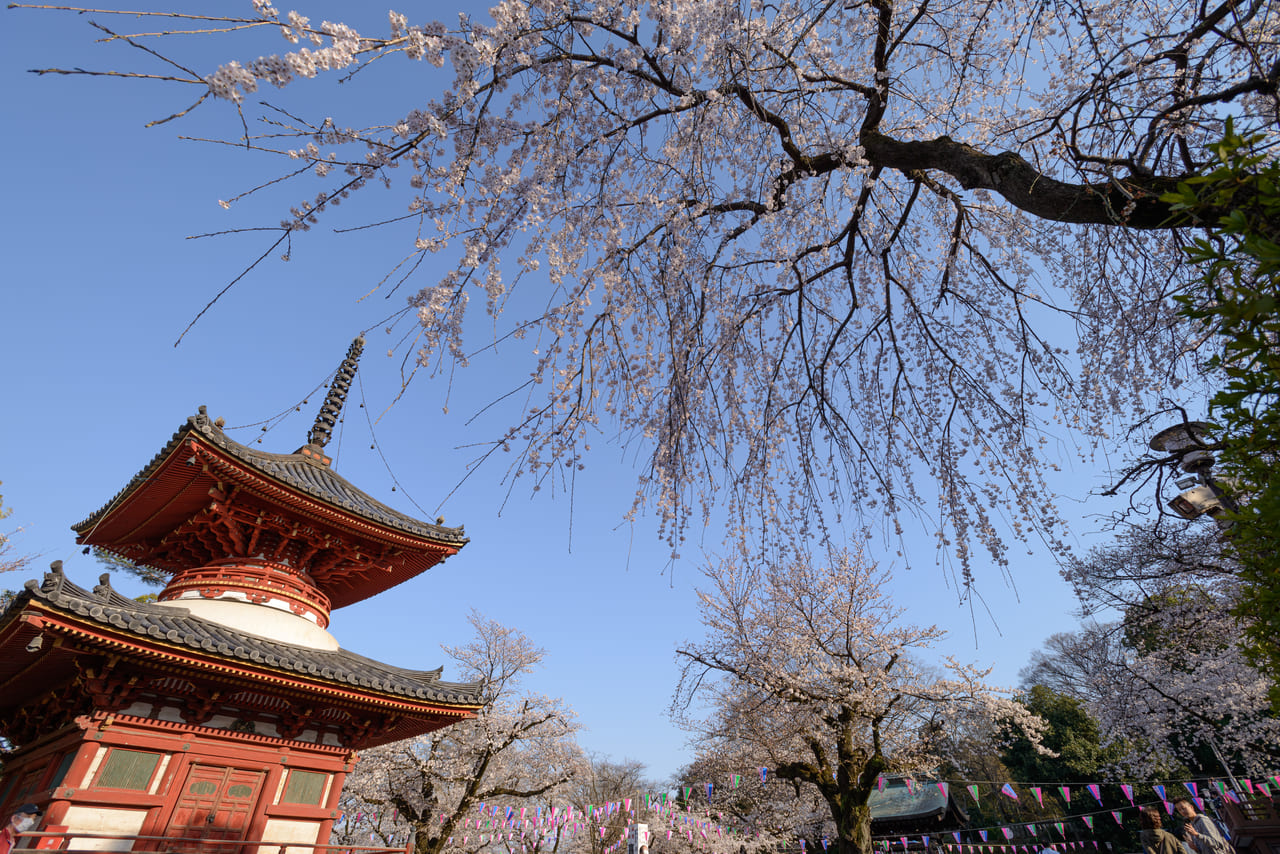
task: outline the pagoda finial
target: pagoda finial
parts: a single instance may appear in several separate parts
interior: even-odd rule
[[[357,336],[352,342],[345,358],[338,369],[308,437],[308,443],[323,448],[331,437],[332,430],[341,414],[352,381],[356,372],[365,341],[362,336]]]

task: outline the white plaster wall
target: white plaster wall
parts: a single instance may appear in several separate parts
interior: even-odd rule
[[[139,834],[147,814],[147,809],[132,810],[99,807],[69,806],[64,821],[70,833],[92,833],[133,837]],[[101,839],[85,837],[72,837],[68,843],[68,849],[79,851],[130,851],[133,843],[133,839]]]
[[[231,598],[211,600],[202,598],[195,591],[188,591],[183,598],[155,603],[164,606],[188,610],[193,615],[250,634],[299,646],[317,649],[338,650],[339,644],[332,634],[304,617],[266,605],[255,604]]]
[[[314,850],[311,846],[316,842],[320,831],[320,823],[315,821],[288,820],[282,819],[269,819],[263,829],[262,843],[276,843],[275,847],[264,845],[258,848],[258,854],[295,854],[313,854]],[[277,846],[281,843],[291,843],[301,843],[303,847],[286,847],[281,851]]]

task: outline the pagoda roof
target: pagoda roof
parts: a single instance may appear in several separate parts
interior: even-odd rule
[[[68,621],[99,628],[119,641],[132,641],[136,646],[217,659],[226,665],[239,665],[257,671],[273,671],[282,676],[311,683],[318,682],[366,696],[370,694],[453,707],[476,708],[482,704],[480,684],[441,681],[442,667],[429,671],[408,670],[382,663],[343,649],[330,650],[301,647],[251,634],[195,616],[181,606],[139,602],[123,596],[112,588],[105,573],[91,592],[72,583],[56,564],[40,583],[31,579],[0,616],[0,638],[9,633],[18,617],[36,606],[68,617]],[[0,665],[0,687],[27,665],[21,657]]]
[[[392,509],[356,487],[315,457],[298,452],[290,454],[278,454],[258,450],[235,441],[226,435],[201,406],[199,413],[191,416],[173,435],[169,443],[105,505],[71,528],[85,537],[112,512],[152,480],[168,458],[190,437],[211,445],[225,452],[251,470],[362,520],[414,536],[460,547],[469,542],[462,527],[447,527],[418,520]]]
[[[80,543],[98,546],[140,564],[176,574],[217,562],[224,557],[265,557],[264,551],[296,567],[337,608],[368,598],[417,576],[457,552],[468,542],[463,528],[423,522],[399,512],[369,496],[332,470],[320,446],[310,442],[291,455],[256,450],[229,438],[203,408],[187,420],[160,451],[112,500],[73,527]],[[291,552],[259,540],[254,530],[265,530],[286,541],[300,535]],[[239,527],[229,531],[221,517],[232,512]]]

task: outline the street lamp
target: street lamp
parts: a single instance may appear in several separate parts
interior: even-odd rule
[[[1177,457],[1179,467],[1190,476],[1175,482],[1183,492],[1169,502],[1169,506],[1183,518],[1191,520],[1206,514],[1216,519],[1225,511],[1237,509],[1235,503],[1227,492],[1217,485],[1210,472],[1216,459],[1207,449],[1205,440],[1211,428],[1206,422],[1192,421],[1175,425],[1159,432],[1148,442],[1151,448]]]
[[[1218,518],[1225,511],[1239,509],[1235,500],[1214,481],[1211,471],[1216,459],[1208,450],[1204,441],[1212,427],[1204,422],[1192,421],[1175,425],[1159,432],[1149,442],[1149,448],[1177,457],[1178,465],[1189,477],[1176,481],[1178,488],[1185,490],[1169,502],[1169,506],[1183,518],[1191,520],[1207,515],[1224,528],[1230,524],[1229,520]],[[1241,791],[1240,786],[1210,733],[1204,733],[1208,744],[1236,791]]]

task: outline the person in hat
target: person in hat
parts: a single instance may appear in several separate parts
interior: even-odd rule
[[[33,804],[24,804],[16,809],[4,826],[0,831],[0,854],[8,854],[13,848],[19,834],[34,829],[41,814],[40,808]]]

